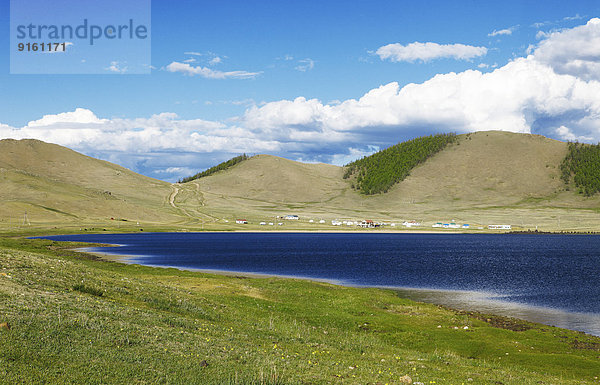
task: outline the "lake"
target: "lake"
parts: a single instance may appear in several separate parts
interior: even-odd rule
[[[92,248],[88,251],[129,256],[128,262],[152,266],[262,274],[325,280],[344,285],[395,288],[404,297],[461,308],[505,315],[600,335],[600,235],[424,234],[362,233],[192,233],[89,234],[42,237],[53,240],[90,242],[122,245],[114,248]]]

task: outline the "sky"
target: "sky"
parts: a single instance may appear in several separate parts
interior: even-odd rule
[[[597,0],[561,1],[445,1],[322,1],[197,1],[135,0],[119,14],[149,17],[147,46],[131,48],[128,56],[107,41],[91,48],[76,40],[62,53],[38,54],[37,58],[62,60],[78,53],[77,61],[63,66],[42,66],[38,74],[19,74],[10,68],[17,55],[11,36],[15,19],[8,0],[0,0],[0,46],[0,138],[34,138],[63,145],[82,153],[119,164],[142,174],[172,182],[242,153],[253,154],[266,153],[300,161],[343,164],[410,138],[437,133],[495,130],[540,134],[556,139],[596,143],[600,141],[600,4]],[[37,3],[34,14],[47,15],[53,2],[37,0],[12,0]],[[109,23],[109,18],[100,18],[90,2],[88,20]],[[94,60],[94,74],[76,73]]]

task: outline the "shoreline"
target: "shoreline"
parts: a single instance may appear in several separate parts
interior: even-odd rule
[[[128,264],[136,264],[149,267],[167,269],[171,268],[176,270],[235,277],[256,278],[260,279],[271,278],[294,279],[358,288],[371,288],[395,291],[400,297],[420,302],[443,306],[458,311],[473,312],[492,315],[541,324],[551,327],[557,327],[600,337],[600,314],[574,312],[553,308],[501,300],[502,295],[496,293],[475,291],[394,286],[384,286],[354,285],[340,280],[288,275],[260,273],[213,269],[187,268],[176,266],[141,264],[133,260],[144,256],[90,251],[93,247],[76,248],[72,250],[93,255],[104,261]],[[107,245],[101,247],[118,247],[118,245]]]
[[[192,228],[150,228],[146,231],[143,227],[135,228],[116,228],[99,226],[95,227],[79,227],[67,232],[59,232],[48,234],[49,227],[36,227],[21,228],[7,227],[0,227],[0,235],[7,236],[39,237],[68,235],[113,234],[162,233],[313,233],[334,234],[338,233],[351,234],[443,234],[457,235],[462,234],[476,235],[480,234],[495,235],[600,235],[600,230],[596,229],[578,230],[509,230],[505,231],[484,229],[430,229],[425,228],[417,229],[370,229],[354,228],[332,229],[312,229],[308,228],[290,229],[271,229],[255,228],[247,229],[225,228],[208,229]]]

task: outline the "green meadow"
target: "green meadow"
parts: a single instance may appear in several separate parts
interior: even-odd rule
[[[103,261],[92,255],[73,252],[70,248],[81,245],[42,240],[29,240],[9,234],[0,237],[0,383],[11,384],[405,384],[600,384],[600,338],[580,333],[503,317],[454,310],[404,299],[391,290],[343,287],[325,283],[291,279],[216,275]]]

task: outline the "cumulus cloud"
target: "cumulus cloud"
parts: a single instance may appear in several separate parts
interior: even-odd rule
[[[74,111],[52,115],[45,115],[40,119],[28,122],[27,128],[50,126],[56,124],[64,123],[87,124],[101,124],[109,121],[105,119],[100,119],[90,110],[82,108],[76,108]]]
[[[589,136],[578,136],[574,134],[572,130],[567,127],[563,126],[559,126],[555,131],[558,136],[565,140],[572,141],[588,142],[593,140],[593,138]]]
[[[463,132],[485,130],[502,130],[527,133],[534,127],[539,131],[554,130],[553,123],[568,120],[575,126],[581,126],[581,115],[588,116],[593,111],[600,119],[600,83],[586,82],[573,76],[556,74],[551,68],[530,58],[520,58],[492,72],[485,74],[475,70],[439,75],[421,84],[412,84],[402,87],[397,83],[393,82],[370,91],[358,100],[350,99],[336,105],[323,104],[315,99],[296,98],[292,101],[280,101],[249,109],[244,116],[244,126],[256,130],[260,129],[275,136],[296,139],[315,140],[318,136],[322,141],[345,140],[352,136],[367,137],[372,141],[383,132],[395,133],[399,139],[406,132],[416,128]],[[594,118],[595,125],[600,122]]]
[[[600,18],[593,18],[584,25],[569,29],[548,33],[541,36],[545,39],[538,44],[534,51],[534,55],[536,60],[551,67],[559,74],[567,74],[579,77],[585,80],[600,80]]]
[[[210,144],[210,138],[214,136],[220,137],[225,133],[227,128],[223,123],[208,121],[200,119],[182,120],[174,113],[163,113],[154,115],[149,118],[123,119],[119,118],[109,119],[100,119],[90,110],[77,107],[75,111],[45,116],[38,120],[29,122],[26,126],[19,128],[0,127],[0,137],[27,138],[34,138],[84,150],[90,149],[112,151],[137,152],[148,152],[164,150],[188,150],[208,151],[220,149],[219,145]],[[222,143],[220,138],[216,143]]]
[[[383,60],[389,60],[393,62],[413,62],[417,61],[428,62],[435,59],[444,58],[450,58],[458,60],[469,60],[479,56],[483,56],[487,54],[487,48],[483,47],[479,47],[461,44],[439,44],[431,42],[422,43],[418,42],[414,42],[407,45],[403,45],[399,43],[385,45],[376,50],[376,54]]]
[[[228,72],[210,69],[210,68],[198,66],[191,66],[189,63],[173,62],[165,67],[168,72],[179,72],[191,76],[199,76],[210,79],[249,79],[254,78],[263,72],[234,71],[228,71]]]

